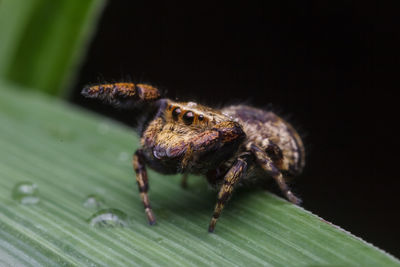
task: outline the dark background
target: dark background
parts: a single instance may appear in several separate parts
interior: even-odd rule
[[[198,5],[173,1],[165,3],[110,1],[101,20],[97,33],[91,45],[71,101],[119,119],[131,125],[135,122],[134,116],[84,99],[78,94],[85,84],[108,81],[123,81],[148,82],[165,90],[171,99],[192,100],[211,105],[245,101],[257,107],[272,107],[290,121],[305,137],[307,160],[305,172],[294,185],[294,191],[303,198],[305,208],[399,257],[400,253],[399,209],[399,140],[396,128],[398,121],[398,99],[394,89],[399,71],[399,61],[396,53],[400,48],[398,23],[394,22],[398,12],[395,8],[365,1],[358,4],[352,1],[299,1],[292,3],[267,3],[263,1],[228,3],[198,2]]]

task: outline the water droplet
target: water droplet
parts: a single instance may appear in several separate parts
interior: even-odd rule
[[[93,194],[89,195],[88,195],[84,201],[83,204],[84,207],[93,209],[97,209],[104,205],[105,203],[104,199],[97,195]]]
[[[31,182],[18,182],[14,187],[12,193],[12,198],[22,204],[37,204],[40,200],[38,194],[38,189],[37,185]]]
[[[87,220],[88,222],[91,226],[108,227],[122,227],[127,226],[127,215],[123,212],[117,209],[109,208],[111,209],[104,209],[99,211],[95,213]]]

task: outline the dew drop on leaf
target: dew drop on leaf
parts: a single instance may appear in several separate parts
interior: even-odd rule
[[[83,206],[87,208],[93,209],[97,209],[101,207],[105,204],[105,202],[103,198],[99,196],[94,194],[91,194],[87,196],[83,203]]]
[[[93,214],[87,221],[91,226],[106,227],[122,227],[127,226],[127,215],[123,212],[117,209],[111,208],[109,209],[103,209]]]
[[[38,189],[37,185],[31,182],[18,182],[14,187],[12,191],[12,198],[22,204],[30,205],[34,204],[37,204],[40,200],[38,193]]]

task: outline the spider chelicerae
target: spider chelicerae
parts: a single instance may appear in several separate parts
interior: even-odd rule
[[[183,184],[186,184],[186,174],[204,174],[209,183],[219,189],[218,198],[209,226],[209,232],[213,232],[217,221],[225,204],[231,196],[235,186],[265,179],[272,177],[279,187],[284,196],[293,203],[298,204],[302,201],[293,194],[287,184],[285,177],[296,175],[302,171],[305,163],[305,155],[303,143],[298,134],[290,124],[272,112],[266,111],[245,105],[233,105],[219,109],[215,109],[192,102],[178,102],[162,97],[158,89],[150,85],[129,83],[111,83],[84,87],[82,94],[87,97],[99,99],[108,103],[127,108],[135,107],[142,111],[142,118],[138,131],[141,137],[141,147],[133,155],[133,165],[139,190],[149,224],[155,224],[155,217],[151,208],[148,196],[148,181],[146,166],[165,174],[184,173]]]

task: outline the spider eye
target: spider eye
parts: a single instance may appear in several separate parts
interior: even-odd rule
[[[181,113],[181,109],[178,107],[177,107],[172,111],[172,115],[175,120],[177,120],[180,113]]]
[[[183,115],[183,119],[184,123],[188,125],[192,124],[194,119],[194,115],[193,112],[189,111],[187,112]]]
[[[203,121],[204,117],[201,113],[198,117],[199,122],[200,121]]]

